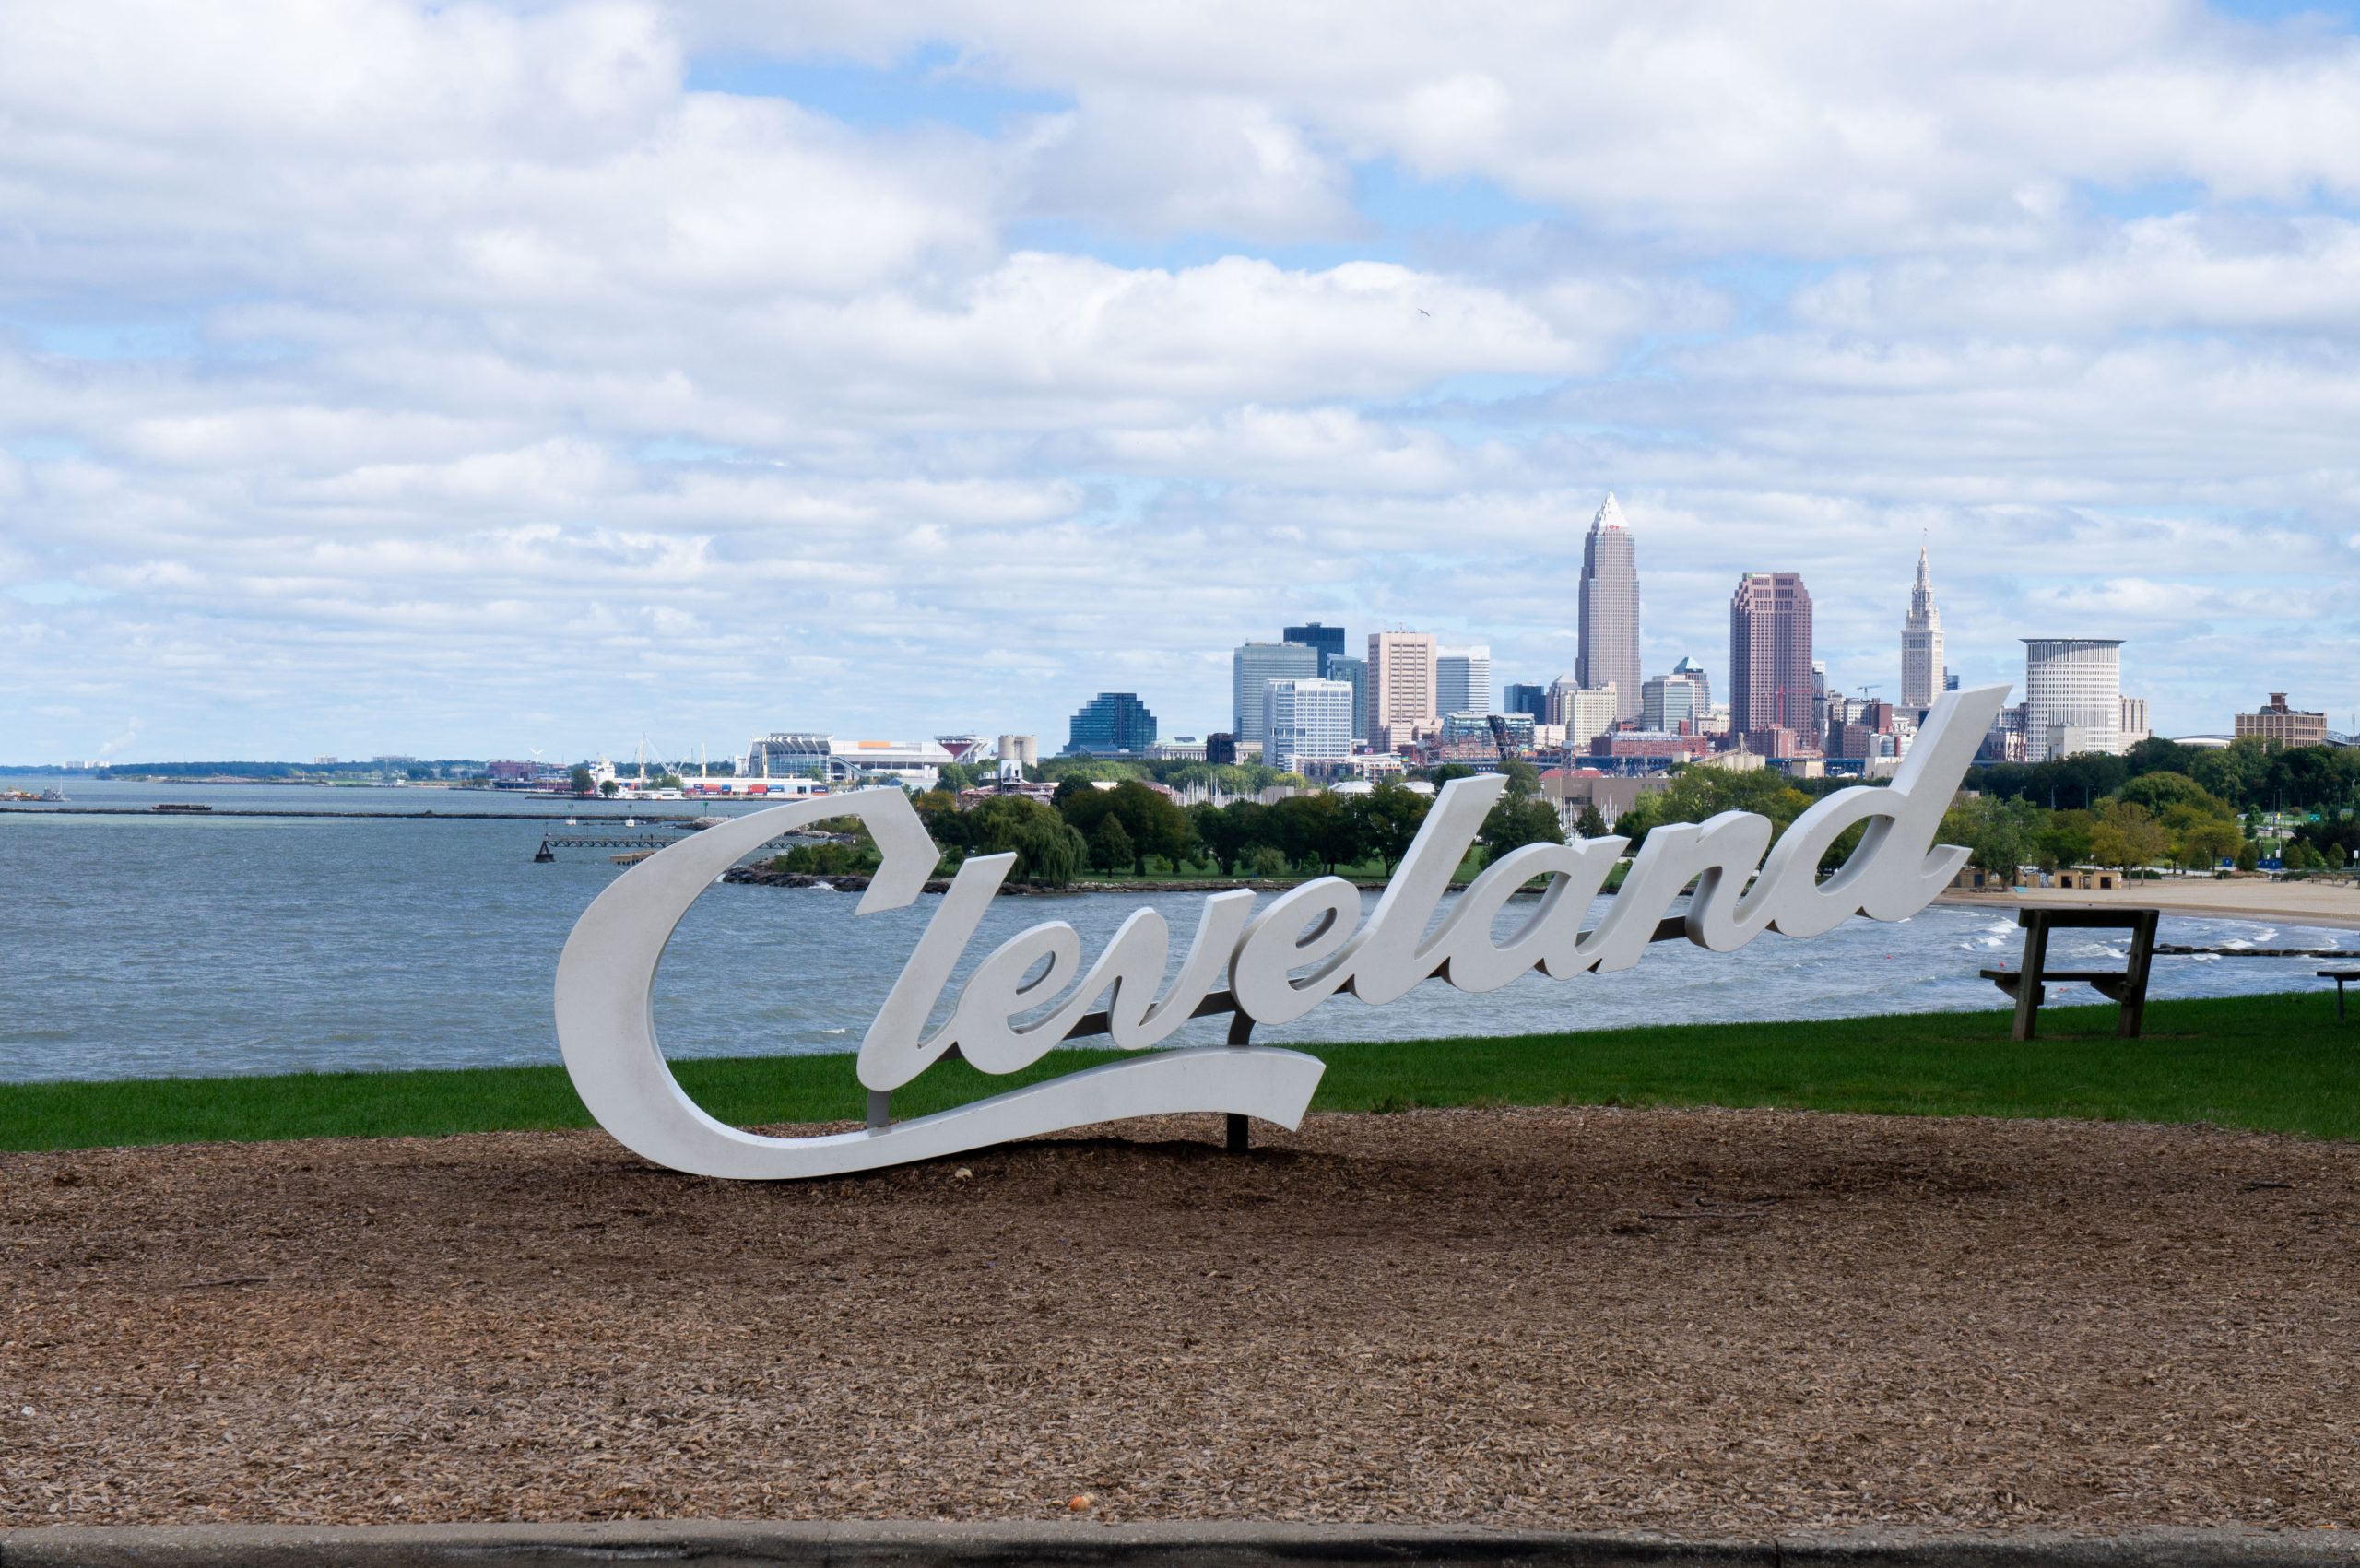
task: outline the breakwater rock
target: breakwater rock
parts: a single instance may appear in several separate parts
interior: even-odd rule
[[[774,870],[765,866],[740,866],[725,872],[723,880],[732,883],[787,888],[815,888],[845,892],[864,892],[870,884],[870,877],[864,874],[830,875]],[[1076,890],[1010,881],[998,888],[999,896],[1030,896],[1068,892]],[[923,892],[938,894],[947,891],[950,884],[948,878],[932,878],[924,884]]]

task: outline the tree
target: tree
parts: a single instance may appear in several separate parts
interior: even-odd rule
[[[2236,864],[2237,869],[2243,871],[2253,871],[2259,868],[2260,846],[2249,837],[2242,843],[2236,854]]]
[[[1504,794],[1487,814],[1478,837],[1488,863],[1516,849],[1535,843],[1564,843],[1564,835],[1555,809],[1546,802]]]
[[[2272,746],[2254,737],[2245,737],[2220,749],[2192,751],[2181,770],[2207,791],[2250,811],[2269,803],[2265,784]]]
[[[1094,833],[1099,823],[1110,816],[1121,821],[1133,846],[1134,870],[1144,875],[1146,856],[1152,855],[1165,858],[1174,868],[1197,848],[1198,833],[1189,815],[1162,792],[1139,780],[1126,780],[1109,791],[1087,784],[1068,796],[1060,784],[1058,808],[1068,823],[1087,837]]]
[[[1332,874],[1339,865],[1362,858],[1368,853],[1360,837],[1358,815],[1348,808],[1342,798],[1327,792],[1289,796],[1268,807],[1265,819],[1269,841],[1292,863],[1315,862]]]
[[[967,814],[974,855],[1013,852],[1019,858],[1012,876],[1015,880],[1052,886],[1069,882],[1085,863],[1089,848],[1083,837],[1049,808],[1016,795],[987,799]]]
[[[1244,875],[1257,879],[1276,878],[1287,875],[1292,868],[1284,854],[1273,844],[1263,843],[1253,846],[1245,855],[1241,863]]]
[[[2144,807],[2151,814],[2161,816],[2174,807],[2193,807],[2211,816],[2232,816],[2231,807],[2183,772],[2160,772],[2142,774],[2128,781],[2117,794],[2117,798]]]
[[[1594,801],[1586,803],[1576,819],[1575,831],[1577,837],[1584,839],[1605,837],[1608,829]]]
[[[2247,841],[2233,818],[2212,816],[2189,817],[2182,811],[2174,811],[2169,826],[2175,840],[2175,858],[2182,865],[2192,868],[2212,867],[2220,861],[2236,857]]]
[[[1745,810],[1762,815],[1770,819],[1775,833],[1780,832],[1812,803],[1811,797],[1794,787],[1781,772],[1766,769],[1742,772],[1717,766],[1687,766],[1677,772],[1665,789],[1643,796],[1618,819],[1617,831],[1630,838],[1633,852],[1640,847],[1649,828],[1665,822],[1701,822],[1726,810]]]
[[[601,782],[598,786],[598,794],[610,798],[620,792],[620,784],[615,780],[610,778]]]
[[[961,811],[955,796],[938,789],[918,794],[914,803],[921,821],[942,855],[943,865],[953,866],[974,846],[974,826],[970,813]]]
[[[2305,808],[2314,808],[2341,797],[2343,792],[2334,756],[2328,748],[2316,746],[2285,747],[2271,758],[2265,784],[2273,797]]]
[[[1083,863],[1088,849],[1080,834],[1050,814],[1045,814],[1024,826],[1014,846],[1019,855],[1019,873],[1027,880],[1047,886],[1062,886],[1072,881]]]
[[[1367,795],[1356,798],[1351,808],[1358,819],[1364,855],[1374,855],[1387,876],[1414,840],[1431,807],[1431,798],[1393,779],[1378,783]]]
[[[2036,835],[2038,863],[2049,871],[2087,863],[2093,859],[2091,834],[2096,821],[2092,813],[2079,808],[2047,812]]]
[[[2199,754],[2196,749],[2184,746],[2163,737],[2151,737],[2130,747],[2123,755],[2132,776],[2136,778],[2161,772],[2171,772],[2187,775]]]
[[[2316,822],[2307,822],[2295,830],[2295,836],[2306,842],[2319,854],[2327,864],[2340,866],[2360,852],[2360,819],[2329,818]]]
[[[2166,855],[2172,845],[2167,831],[2140,804],[2117,800],[2108,802],[2090,831],[2091,857],[2099,864],[2118,867],[2128,875]]]
[[[1538,795],[1540,788],[1540,770],[1530,762],[1520,759],[1510,758],[1501,761],[1498,771],[1508,779],[1507,796],[1519,798],[1529,798]]]
[[[595,792],[595,786],[592,772],[586,765],[577,763],[570,771],[568,777],[571,789],[576,796],[586,796]]]
[[[1260,841],[1259,816],[1267,809],[1257,802],[1240,800],[1220,808],[1205,802],[1192,808],[1191,818],[1198,838],[1223,875],[1235,875],[1242,855]]]
[[[771,862],[773,869],[824,876],[861,875],[874,872],[882,859],[872,842],[851,843],[824,841],[796,845]]]
[[[2034,862],[2039,855],[2040,819],[2046,814],[2024,799],[1983,796],[1958,799],[1944,817],[1940,842],[1961,844],[1972,850],[1972,863],[1991,874],[2013,881],[2021,867]]]
[[[1089,864],[1093,869],[1112,873],[1133,864],[1135,854],[1133,843],[1120,818],[1111,812],[1103,816],[1095,828],[1087,835]]]

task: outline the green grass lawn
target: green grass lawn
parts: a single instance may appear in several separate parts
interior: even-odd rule
[[[2007,1012],[1888,1016],[1807,1022],[1679,1025],[1551,1035],[1302,1046],[1329,1063],[1314,1108],[1363,1112],[1476,1103],[1777,1106],[1850,1112],[2206,1122],[2342,1139],[2360,1138],[2360,1016],[2339,1026],[2330,994],[2314,993],[2150,1004],[2144,1039],[2116,1041],[2111,1006],[2044,1009],[2042,1040],[2012,1043]],[[0,1085],[0,1150],[329,1136],[421,1135],[590,1125],[560,1067]],[[739,1125],[856,1119],[863,1099],[849,1055],[679,1061],[675,1069],[687,1090],[714,1115]],[[894,1095],[896,1116],[921,1114],[1119,1055],[1108,1051],[1058,1051],[1025,1072],[990,1079],[958,1062],[942,1064]]]

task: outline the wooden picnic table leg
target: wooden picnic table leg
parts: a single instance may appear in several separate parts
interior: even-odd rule
[[[2138,1038],[2141,1032],[2159,914],[2158,910],[2140,911],[2129,954],[2125,987],[2118,1005],[2118,1038]]]
[[[2048,923],[2047,911],[2029,907],[2020,910],[2019,920],[2025,932],[2021,966],[2022,973],[2017,996],[2012,1038],[2019,1043],[2034,1038],[2037,1014],[2042,998]]]

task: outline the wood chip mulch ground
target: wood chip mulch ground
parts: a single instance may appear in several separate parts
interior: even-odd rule
[[[1440,1521],[1724,1535],[1851,1526],[2095,1530],[2148,1525],[2360,1527],[2360,1148],[2196,1128],[1569,1108],[1320,1117],[1239,1159],[1219,1153],[1214,1118],[1176,1118],[818,1186],[728,1185],[657,1172],[591,1132],[0,1156],[0,1525],[774,1517],[1045,1517],[1088,1496],[1087,1517]]]

